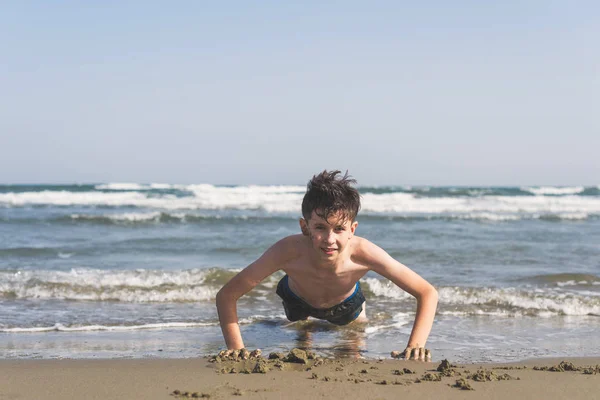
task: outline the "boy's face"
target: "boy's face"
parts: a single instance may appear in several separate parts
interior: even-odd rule
[[[340,213],[329,216],[328,220],[321,218],[313,211],[310,220],[300,219],[300,224],[303,234],[309,237],[313,247],[319,258],[334,261],[344,250],[349,241],[353,236],[358,222],[347,219]]]

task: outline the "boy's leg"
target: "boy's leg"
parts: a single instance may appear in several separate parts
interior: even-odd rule
[[[358,317],[352,322],[364,323],[368,322],[368,319],[366,315],[366,300],[362,305],[362,310]]]

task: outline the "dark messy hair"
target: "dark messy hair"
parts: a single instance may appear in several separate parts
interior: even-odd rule
[[[311,216],[313,211],[320,217],[326,220],[332,215],[341,212],[343,219],[353,221],[358,213],[360,206],[360,195],[357,189],[351,185],[356,184],[356,180],[349,176],[347,171],[343,176],[338,176],[342,172],[338,170],[330,172],[326,170],[315,176],[307,183],[307,191],[303,199],[302,206],[302,212],[303,216],[307,221]]]

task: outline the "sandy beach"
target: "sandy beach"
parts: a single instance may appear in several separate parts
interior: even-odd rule
[[[348,398],[380,399],[393,398],[428,399],[433,398],[456,399],[480,398],[497,399],[534,398],[555,399],[596,399],[600,388],[600,358],[539,359],[507,364],[448,364],[438,361],[428,363],[396,360],[328,359],[317,358],[291,361],[289,354],[283,359],[271,359],[266,355],[246,360],[216,362],[207,358],[185,359],[69,360],[0,360],[0,399],[146,399],[206,398],[221,399],[234,398],[263,399]]]

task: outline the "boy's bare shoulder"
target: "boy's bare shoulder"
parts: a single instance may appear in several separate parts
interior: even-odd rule
[[[368,251],[373,248],[373,246],[377,247],[377,246],[367,239],[362,237],[356,236],[355,235],[352,239],[353,243],[353,250],[352,255],[359,255],[363,253]]]
[[[354,262],[364,265],[369,266],[378,258],[382,256],[383,254],[387,255],[387,252],[380,247],[373,243],[367,239],[358,236],[354,236],[352,240],[354,241],[353,245],[352,252],[351,256]]]
[[[295,234],[283,238],[277,242],[271,247],[270,251],[273,251],[281,262],[283,262],[295,259],[301,256],[303,250],[306,245],[306,241],[305,237],[301,234]]]

